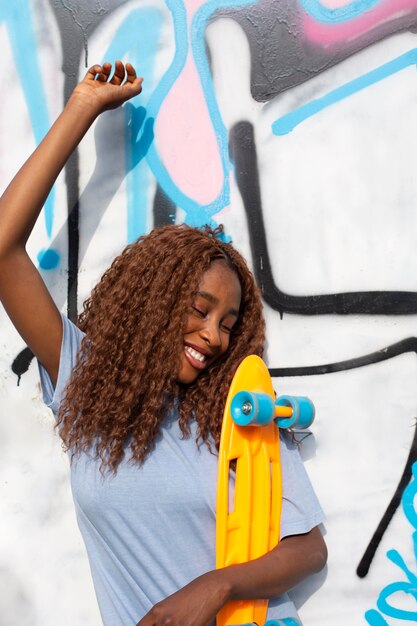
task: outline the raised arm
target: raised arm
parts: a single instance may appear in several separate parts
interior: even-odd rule
[[[12,180],[0,200],[0,299],[16,328],[29,347],[45,367],[54,383],[57,378],[62,331],[60,315],[40,275],[26,252],[26,244],[45,201],[56,179],[71,154],[98,115],[105,110],[117,107],[141,92],[142,79],[137,77],[132,65],[116,61],[114,72],[111,77],[111,63],[90,67],[85,77],[76,87],[63,111],[41,143]]]

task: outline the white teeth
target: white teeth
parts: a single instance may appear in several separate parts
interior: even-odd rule
[[[202,363],[206,360],[206,356],[200,353],[194,349],[188,346],[185,346],[185,350],[195,359]]]

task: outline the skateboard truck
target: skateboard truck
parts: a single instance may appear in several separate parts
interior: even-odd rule
[[[305,429],[312,425],[315,414],[314,406],[308,398],[301,396],[291,396],[285,395],[274,399],[268,394],[242,390],[235,395],[231,404],[231,413],[233,421],[240,426],[256,425],[260,426],[264,426],[270,423],[274,420],[278,427],[285,429],[293,427],[297,427],[301,429]]]

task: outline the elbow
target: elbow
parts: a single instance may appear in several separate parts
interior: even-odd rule
[[[324,546],[323,550],[318,553],[316,559],[316,566],[315,573],[319,572],[326,566],[327,562],[328,553],[326,544],[324,544]]]
[[[310,557],[312,569],[312,573],[317,573],[321,571],[325,566],[327,562],[328,554],[327,546],[321,533],[319,529],[315,529],[316,535],[313,548],[310,553]]]

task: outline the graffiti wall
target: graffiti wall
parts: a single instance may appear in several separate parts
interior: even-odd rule
[[[303,435],[302,456],[327,515],[325,531],[330,554],[327,569],[291,592],[305,626],[396,625],[417,620],[417,252],[417,171],[417,0],[17,0],[0,3],[0,47],[3,63],[2,97],[0,101],[0,186],[2,190],[51,125],[88,65],[106,60],[130,60],[145,78],[143,93],[121,109],[103,114],[72,157],[50,195],[28,246],[58,306],[73,319],[95,282],[123,246],[158,224],[184,221],[192,225],[224,223],[228,235],[248,259],[262,289],[268,326],[267,360],[278,393],[300,393],[314,398],[318,415],[309,435]],[[72,511],[67,462],[47,410],[42,406],[35,361],[0,309],[0,585],[0,623],[10,626],[18,621],[32,626],[100,625],[85,553]]]

